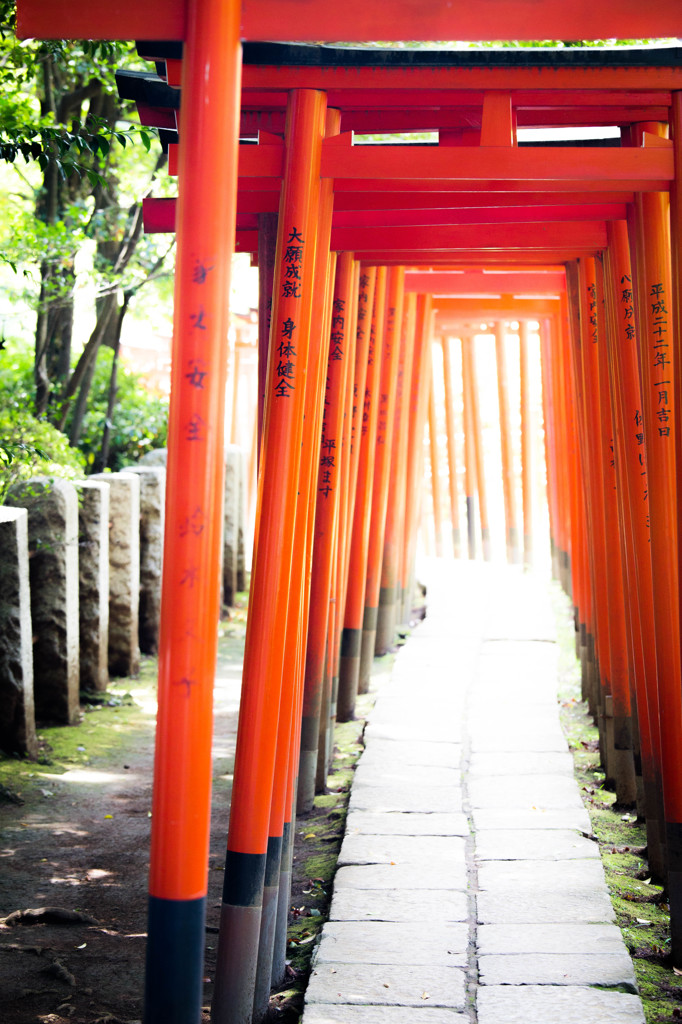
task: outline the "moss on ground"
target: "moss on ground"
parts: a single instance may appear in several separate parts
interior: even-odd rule
[[[153,729],[156,703],[156,683],[157,663],[155,658],[143,656],[139,676],[134,679],[112,680],[106,692],[93,694],[83,693],[79,721],[71,727],[48,725],[37,728],[39,752],[36,760],[0,753],[0,791],[5,794],[5,799],[28,800],[44,783],[45,777],[84,767],[115,754],[125,757],[126,751],[135,750],[142,735],[148,736]]]
[[[557,586],[554,597],[559,627],[559,692],[561,719],[574,760],[574,769],[599,847],[617,920],[632,958],[647,1024],[669,1024],[682,1019],[682,980],[670,963],[670,916],[663,889],[649,879],[646,857],[646,825],[638,820],[634,808],[618,807],[614,793],[607,788],[599,759],[598,732],[585,703],[580,700],[580,666],[575,655],[575,636],[571,608]]]

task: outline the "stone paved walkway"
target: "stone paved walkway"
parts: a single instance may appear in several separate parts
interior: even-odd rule
[[[366,747],[356,773],[329,921],[324,928],[307,994],[303,1024],[644,1024],[632,964],[615,922],[596,843],[572,773],[572,762],[559,722],[556,698],[557,653],[554,624],[545,584],[514,569],[464,562],[429,563],[427,618],[400,652],[392,678],[383,685],[366,731]]]

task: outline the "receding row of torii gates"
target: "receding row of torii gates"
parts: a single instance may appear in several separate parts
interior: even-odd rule
[[[604,0],[599,4],[482,0],[477,4],[309,0],[122,0],[112,4],[18,0],[22,36],[170,40],[139,45],[141,55],[157,61],[155,74],[119,77],[121,93],[135,96],[143,121],[160,126],[179,185],[177,202],[148,203],[147,228],[177,231],[176,288],[157,742],[153,812],[145,1021],[149,1024],[194,1024],[200,1019],[211,769],[212,696],[217,640],[228,286],[233,251],[254,253],[262,278],[262,413],[256,535],[213,1013],[218,1024],[242,1024],[263,1018],[271,983],[282,979],[296,775],[303,807],[310,800],[334,708],[333,681],[339,661],[337,713],[351,715],[365,634],[391,629],[389,607],[409,602],[434,311],[441,295],[468,302],[480,292],[453,283],[463,269],[509,275],[497,318],[541,322],[546,443],[552,539],[565,586],[572,592],[587,696],[604,727],[607,768],[622,801],[636,800],[646,818],[651,871],[668,886],[674,963],[682,965],[682,720],[678,519],[682,450],[680,407],[680,176],[682,172],[682,63],[679,49],[395,50],[279,45],[276,40],[572,39],[682,37],[682,9],[678,1]],[[619,138],[556,145],[519,142],[518,128],[617,127]],[[475,421],[476,393],[464,344],[465,414]],[[364,144],[362,135],[427,132],[430,142],[397,135],[392,144]],[[523,309],[530,299],[555,304],[536,316]],[[550,288],[537,287],[541,270],[554,275]],[[411,287],[418,270],[431,282]],[[475,449],[476,424],[464,434]]]

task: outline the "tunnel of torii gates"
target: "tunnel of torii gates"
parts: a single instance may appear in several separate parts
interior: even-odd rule
[[[647,824],[651,872],[666,883],[671,910],[673,961],[682,965],[682,702],[677,511],[680,485],[680,178],[682,162],[682,51],[675,49],[348,50],[302,41],[651,38],[682,36],[680,1],[479,0],[478,4],[306,0],[93,0],[18,0],[18,29],[23,38],[134,38],[156,73],[118,76],[121,92],[137,99],[143,122],[161,127],[179,185],[177,201],[147,201],[147,228],[177,231],[176,287],[145,1007],[146,1024],[193,1024],[200,1019],[211,769],[212,696],[217,642],[229,279],[232,252],[254,253],[261,279],[262,354],[259,397],[263,405],[255,544],[213,1012],[218,1024],[239,1024],[264,1018],[271,983],[282,982],[296,776],[301,809],[310,806],[319,762],[323,781],[332,717],[350,717],[376,639],[385,646],[410,599],[423,432],[428,408],[430,339],[458,313],[467,318],[477,297],[488,321],[513,320],[541,325],[550,517],[556,569],[572,596],[585,691],[602,729],[607,771],[624,801],[636,799]],[[517,145],[516,127],[617,126],[621,138],[554,145]],[[474,497],[477,429],[471,341],[462,330],[469,500]],[[508,401],[500,372],[507,543],[513,559],[520,544],[509,476]],[[435,131],[436,143],[363,145],[355,135]]]

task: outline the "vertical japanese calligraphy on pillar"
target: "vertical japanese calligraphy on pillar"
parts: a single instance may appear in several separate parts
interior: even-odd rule
[[[620,280],[621,290],[620,301],[624,331],[627,341],[634,344],[636,335],[634,305],[632,282],[630,275],[623,275]],[[637,451],[639,471],[643,485],[643,502],[648,506],[648,495],[645,444],[644,424],[641,410],[637,407],[632,418],[632,424],[634,428]],[[646,518],[647,528],[649,525],[649,516],[647,511]]]
[[[359,280],[359,286],[357,320],[357,343],[358,349],[362,350],[364,340],[367,334],[368,324],[371,314],[369,307],[369,298],[370,276],[365,272],[361,272]],[[353,452],[356,435],[356,428],[358,420],[359,406],[359,384],[356,376],[353,387],[353,398],[351,428],[350,451]],[[363,402],[363,433],[366,432]]]
[[[670,350],[667,298],[664,285],[661,281],[652,285],[649,294],[649,302],[651,315],[652,347],[652,384],[656,394],[656,429],[659,437],[670,437],[672,411],[669,396],[672,386]]]
[[[214,328],[214,317],[211,299],[214,268],[214,261],[202,254],[194,257],[188,264],[189,287],[187,293],[189,299],[185,315],[185,340],[181,376],[181,387],[183,394],[182,438],[194,451],[205,450],[209,434],[207,403],[207,393],[211,386],[209,352],[209,339]],[[204,532],[206,512],[202,505],[196,503],[190,508],[179,508],[175,534],[178,540],[177,581],[182,591],[191,591],[202,582],[197,558],[193,554],[194,545]],[[192,686],[184,679],[175,681],[188,700],[192,694]]]
[[[386,437],[388,425],[387,415],[389,402],[389,393],[381,391],[379,397],[379,401],[377,431],[377,445],[384,445],[386,442]],[[388,307],[386,313],[386,323],[384,343],[384,359],[390,362],[392,345],[391,340],[394,336],[396,311],[395,307]]]
[[[326,500],[334,490],[338,468],[337,459],[337,438],[330,436],[329,410],[331,406],[330,393],[340,388],[340,374],[334,365],[343,362],[346,325],[346,300],[335,296],[333,302],[331,324],[328,373],[326,387],[318,482],[318,490]],[[340,394],[337,400],[342,400]],[[335,427],[330,427],[335,433]]]
[[[589,316],[588,320],[590,337],[593,344],[597,343],[598,337],[597,302],[597,292],[595,283],[591,283],[588,287],[589,302],[588,306],[589,312]]]
[[[277,324],[275,340],[277,361],[275,376],[274,395],[280,398],[288,398],[295,387],[295,361],[296,357],[295,336],[297,325],[292,316],[288,315]],[[303,298],[301,293],[303,260],[305,241],[297,227],[293,226],[286,241],[282,258],[281,291],[281,299],[296,300]]]

